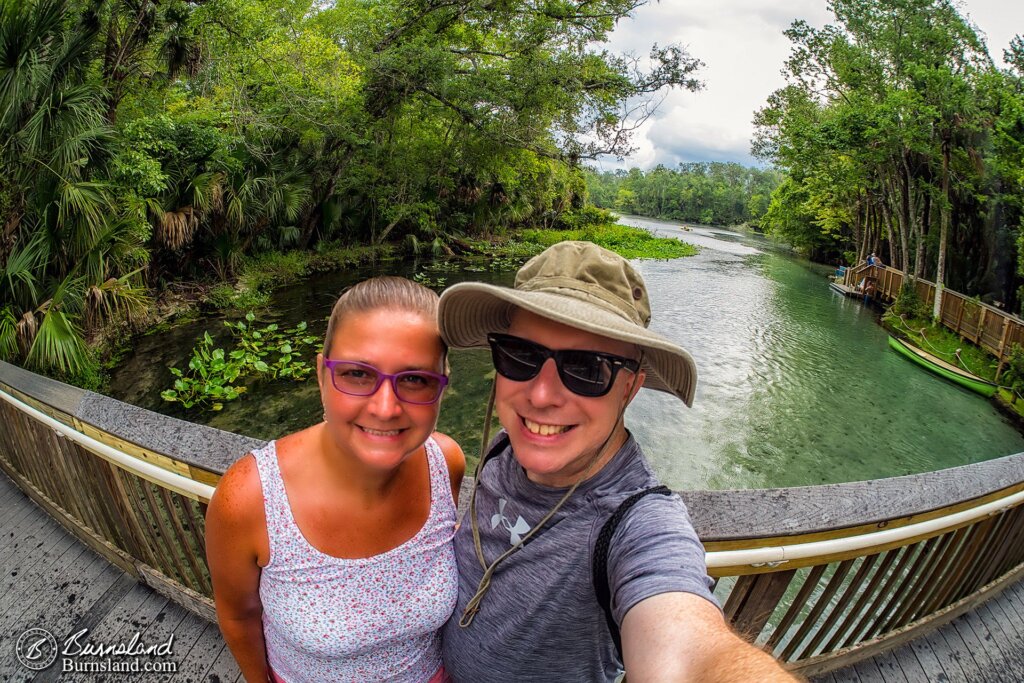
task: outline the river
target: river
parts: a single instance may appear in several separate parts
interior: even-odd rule
[[[830,269],[805,261],[759,236],[628,216],[622,221],[701,246],[701,254],[683,260],[634,262],[648,284],[653,310],[652,328],[686,347],[697,361],[699,379],[693,409],[660,392],[642,391],[626,413],[626,421],[664,481],[674,488],[741,488],[798,486],[886,477],[956,466],[1024,451],[1024,438],[985,399],[934,376],[889,350],[885,331],[876,324],[877,313],[828,289],[826,275]],[[131,353],[112,373],[111,396],[182,418],[174,406],[160,401],[159,391],[171,385],[168,364],[185,365],[193,343],[206,329],[226,340],[221,319],[208,319],[138,339]],[[316,422],[321,412],[315,381],[300,384],[284,381],[258,385],[220,412],[188,414],[187,419],[262,438],[273,438]],[[409,275],[430,264],[395,260],[353,271],[318,276],[274,293],[271,317],[283,325],[307,319],[314,334],[322,334],[333,301],[344,286],[376,272]],[[457,438],[469,454],[476,454],[491,370],[486,352],[452,353],[452,387],[445,399],[439,428]],[[512,273],[459,270],[436,273],[451,284],[468,278],[510,284]]]

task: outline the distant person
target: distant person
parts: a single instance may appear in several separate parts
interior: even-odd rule
[[[445,667],[456,682],[614,681],[625,666],[630,681],[793,681],[773,657],[745,642],[729,628],[711,591],[702,548],[680,497],[660,486],[640,447],[623,424],[623,413],[642,386],[665,392],[690,405],[696,386],[696,367],[688,351],[648,329],[651,307],[643,279],[624,258],[588,242],[561,242],[530,260],[518,271],[513,289],[475,282],[458,283],[443,293],[439,313],[441,334],[452,348],[490,348],[495,369],[494,408],[504,429],[480,463],[468,513],[455,536],[460,575],[458,607],[442,633]]]
[[[457,497],[464,470],[464,455],[454,440],[434,431],[442,394],[448,382],[446,348],[436,328],[437,293],[403,278],[383,277],[361,282],[344,293],[334,307],[316,369],[324,415],[321,423],[269,443],[230,466],[217,487],[207,512],[206,544],[218,621],[224,637],[246,680],[283,682],[370,681],[436,682],[444,680],[437,632],[454,609],[457,593],[457,573],[453,548]]]

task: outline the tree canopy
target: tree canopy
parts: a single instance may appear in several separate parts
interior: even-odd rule
[[[373,243],[409,236],[442,243],[527,225],[550,225],[586,196],[579,162],[602,153],[626,154],[637,114],[663,87],[699,88],[692,75],[700,63],[676,46],[653,46],[649,58],[613,54],[601,46],[618,20],[629,15],[643,0],[381,0],[370,3],[353,0],[0,0],[0,275],[0,356],[73,375],[89,366],[84,333],[112,317],[137,317],[160,286],[182,277],[232,276],[244,256],[265,249],[310,248],[320,242]]]
[[[1020,37],[1014,40],[1006,54],[1014,68],[996,69],[979,34],[950,0],[830,0],[829,6],[837,22],[819,29],[797,20],[786,33],[794,46],[785,66],[787,85],[774,93],[755,117],[757,132],[753,153],[787,171],[787,179],[775,193],[762,224],[825,259],[845,254],[845,260],[855,263],[874,251],[910,276],[930,278],[965,292],[1016,308],[1015,251],[1014,242],[1021,229],[1023,186],[1020,174],[1024,136]]]

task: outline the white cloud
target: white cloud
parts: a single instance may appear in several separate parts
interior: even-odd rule
[[[696,93],[674,91],[668,95],[658,111],[633,137],[637,152],[621,163],[611,159],[601,160],[604,168],[639,166],[646,169],[661,163],[671,167],[680,161],[719,160],[755,164],[749,153],[754,112],[764,105],[769,95],[784,84],[781,70],[792,46],[782,33],[797,18],[819,27],[834,20],[823,0],[793,0],[785,3],[754,0],[663,0],[639,8],[631,19],[619,23],[608,46],[611,50],[646,55],[652,44],[679,44],[707,65],[698,74],[707,87]],[[1001,65],[1001,53],[1015,34],[1024,33],[1024,3],[1001,0],[968,0],[961,11],[985,33],[992,57]]]

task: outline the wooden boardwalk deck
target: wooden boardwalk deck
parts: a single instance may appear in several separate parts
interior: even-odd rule
[[[35,505],[4,475],[0,475],[0,680],[45,683],[56,681],[169,681],[175,683],[234,683],[242,678],[216,627],[149,589],[86,548]],[[1024,583],[1018,583],[975,611],[962,616],[927,637],[858,665],[815,679],[823,683],[1024,683]],[[145,644],[158,644],[174,633],[173,654],[166,659],[177,664],[174,674],[64,674],[56,664],[38,674],[21,666],[13,648],[20,634],[32,627],[46,628],[60,640],[83,629],[89,629],[90,642],[106,644],[125,642],[137,631]]]
[[[85,547],[22,493],[5,474],[0,473],[0,666],[0,681],[32,681],[36,683],[94,681],[167,681],[175,683],[233,683],[242,679],[216,625],[208,622],[151,590]],[[141,642],[151,646],[166,641],[173,632],[172,654],[161,660],[176,664],[176,674],[134,673],[111,674],[91,673],[62,673],[59,661],[37,674],[21,665],[15,656],[15,643],[23,632],[32,627],[44,628],[60,640],[87,628],[89,642],[96,644],[127,643],[137,631]]]

